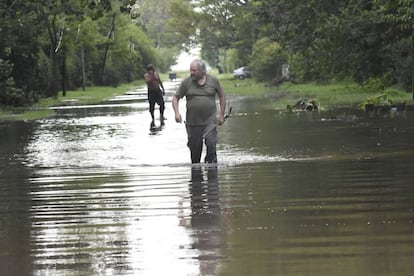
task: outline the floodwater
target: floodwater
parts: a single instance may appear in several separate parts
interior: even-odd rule
[[[274,110],[269,105],[273,98],[257,98],[229,97],[229,106],[233,107],[232,115],[223,126],[219,126],[218,166],[191,166],[184,125],[175,123],[170,100],[167,96],[166,122],[162,126],[157,118],[155,127],[150,128],[150,117],[145,100],[90,107],[75,106],[59,109],[56,117],[30,122],[0,122],[0,270],[2,275],[410,275],[414,269],[414,114],[402,112],[372,113],[343,109],[310,113],[287,113]]]

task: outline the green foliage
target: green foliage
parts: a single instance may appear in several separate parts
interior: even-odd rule
[[[178,48],[162,48],[162,47],[156,49],[156,62],[152,63],[156,65],[158,71],[162,72],[166,72],[168,71],[171,64],[174,64],[179,53],[179,52]]]
[[[12,64],[9,56],[10,56],[11,49],[9,48],[3,48],[1,52],[0,53],[0,80],[3,82],[9,80],[12,74],[13,69],[13,65]]]
[[[33,13],[22,14],[21,10],[27,10],[31,4],[24,1],[15,2],[12,6],[7,0],[0,3],[0,97],[0,104],[23,105],[31,102],[36,99],[33,91],[38,84],[36,77],[36,54],[38,50],[38,42],[36,38],[36,25],[33,21]]]
[[[164,47],[184,49],[185,50],[190,50],[193,46],[197,44],[196,38],[196,34],[199,20],[199,16],[194,10],[194,6],[191,0],[170,0],[167,4],[168,17],[165,28],[165,32],[162,34],[166,44]]]
[[[126,15],[119,15],[116,24],[118,27],[117,32],[108,58],[108,62],[104,75],[105,78],[104,85],[116,86],[120,83],[132,81],[142,77],[143,73],[143,68],[145,68],[146,64],[151,63],[156,59],[156,52],[152,46],[152,42],[138,26],[131,24]]]
[[[222,62],[225,58],[225,51],[232,48],[238,50],[239,56],[240,64],[244,65],[248,64],[252,46],[257,38],[255,36],[256,32],[256,22],[251,14],[244,11],[245,6],[244,1],[198,0],[198,12],[199,16],[198,29],[200,30],[197,38],[201,46],[202,57],[213,67],[224,67]]]
[[[41,96],[56,97],[59,90],[74,89],[85,85],[104,84],[115,86],[125,82],[129,82],[142,77],[146,64],[159,60],[163,67],[168,67],[167,63],[171,62],[173,54],[167,55],[168,51],[159,52],[154,49],[154,42],[133,19],[132,8],[136,1],[120,0],[89,1],[72,0],[66,1],[54,0],[52,1],[15,1],[11,4],[7,1],[0,2],[0,80],[0,104],[22,105],[35,101]],[[166,7],[167,1],[159,0],[165,4],[156,7],[160,10]],[[152,5],[152,1],[146,1]]]
[[[227,50],[223,59],[222,63],[221,63],[223,68],[224,66],[226,72],[230,73],[231,72],[235,69],[245,65],[246,64],[248,64],[248,62],[245,63],[240,57],[237,49],[232,48],[228,50]]]
[[[372,104],[375,105],[392,105],[393,103],[393,102],[388,96],[386,93],[382,94],[367,98],[364,102],[363,102],[358,106],[362,109],[365,109],[367,104],[368,105]]]
[[[42,0],[38,1],[1,1],[0,7],[0,93],[4,101],[22,104],[33,102],[40,96],[56,96],[59,90],[97,84],[117,85],[142,77],[146,64],[153,63],[162,71],[166,71],[179,50],[201,45],[203,58],[207,59],[211,66],[225,72],[230,72],[235,68],[249,64],[260,80],[273,81],[279,76],[280,64],[289,60],[291,71],[299,81],[315,81],[323,83],[333,79],[351,79],[371,90],[379,90],[400,84],[414,92],[413,42],[414,0],[333,0],[329,1],[271,0],[234,0],[230,1],[214,0],[138,0],[66,0]],[[12,94],[23,100],[9,100]]]
[[[392,105],[398,103],[405,103],[409,101],[409,99],[408,94],[395,89],[387,89],[382,93],[378,95],[378,94],[367,98],[360,104],[360,108],[365,109],[365,105],[369,104],[380,105]]]
[[[265,82],[259,82],[251,78],[240,81],[239,79],[234,79],[232,75],[228,74],[224,74],[219,77],[222,87],[226,94],[234,94],[248,96],[258,96],[262,95],[266,93],[271,93],[272,89],[268,86],[267,86]]]
[[[229,48],[232,40],[232,35],[234,32],[236,27],[234,23],[237,13],[236,5],[232,1],[210,0],[199,0],[198,6],[200,10],[199,17],[200,42],[203,46],[203,49],[212,49]]]
[[[26,98],[25,94],[23,90],[12,86],[11,85],[7,86],[6,85],[2,85],[1,87],[0,85],[0,103],[4,105],[13,106],[15,107],[20,106],[27,104]]]
[[[388,72],[386,73],[380,77],[376,77],[370,78],[362,85],[370,90],[375,91],[382,91],[388,87],[390,87],[394,82],[392,72]]]
[[[270,81],[275,80],[277,81],[281,76],[281,69],[282,65],[286,63],[288,58],[287,52],[282,48],[280,44],[272,41],[268,38],[265,37],[257,41],[253,47],[253,51],[251,59],[249,66],[257,79],[260,80]]]
[[[390,1],[386,0],[343,0],[319,1],[281,0],[277,1],[267,0],[233,1],[206,0],[200,2],[200,25],[204,31],[199,35],[203,50],[212,62],[221,61],[220,54],[222,50],[235,49],[239,56],[234,60],[242,65],[256,62],[252,54],[253,47],[263,38],[278,42],[289,54],[289,62],[297,80],[308,81],[326,82],[332,79],[347,79],[351,78],[360,84],[371,83],[375,79],[381,79],[391,71],[392,76],[390,84],[402,83],[407,90],[413,82],[413,27],[414,10],[413,0]],[[270,69],[265,67],[256,69],[262,74]],[[269,76],[273,72],[267,72]]]

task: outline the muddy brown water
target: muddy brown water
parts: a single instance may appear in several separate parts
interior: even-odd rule
[[[175,123],[170,101],[167,96],[167,119],[162,127],[156,119],[156,127],[151,129],[147,104],[143,101],[88,107],[75,106],[59,109],[56,117],[30,122],[0,122],[0,269],[3,275],[410,275],[414,269],[414,114],[407,112],[367,113],[350,109],[340,109],[310,113],[287,113],[274,110],[268,106],[269,98],[253,99],[229,97],[229,103],[233,108],[233,114],[219,130],[218,166],[190,166],[184,125]]]

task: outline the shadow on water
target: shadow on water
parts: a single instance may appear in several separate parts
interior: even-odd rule
[[[191,166],[186,145],[185,126],[175,123],[172,109],[167,107],[164,125],[158,120],[151,127],[147,103],[139,102],[93,107],[75,107],[59,108],[57,117],[31,122],[0,123],[0,270],[9,275],[301,275],[408,275],[414,268],[414,188],[412,184],[414,163],[412,143],[414,136],[414,115],[410,113],[366,113],[356,110],[332,110],[314,113],[284,113],[267,107],[268,98],[260,101],[228,97],[234,113],[219,130],[218,166]]]
[[[24,122],[15,122],[11,123],[0,123],[0,269],[2,274],[7,275],[30,275],[32,272],[32,265],[33,259],[30,254],[31,248],[30,244],[31,218],[30,214],[31,204],[30,189],[28,185],[28,179],[32,173],[32,169],[27,167],[21,157],[24,152],[25,147],[30,140],[35,126],[32,124]]]

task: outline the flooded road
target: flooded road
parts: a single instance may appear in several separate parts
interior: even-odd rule
[[[414,113],[366,113],[356,110],[336,110],[313,113],[290,114],[274,110],[268,105],[271,99],[265,97],[257,99],[228,96],[229,106],[233,106],[233,116],[219,129],[218,166],[191,166],[184,124],[175,124],[170,97],[166,98],[166,122],[151,128],[147,102],[137,101],[90,107],[75,106],[58,109],[56,117],[32,122],[0,122],[0,268],[3,275],[410,275],[414,269]]]

